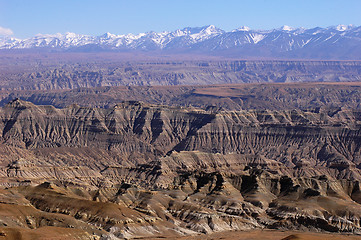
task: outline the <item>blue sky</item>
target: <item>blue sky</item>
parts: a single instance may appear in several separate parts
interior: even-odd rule
[[[4,35],[13,33],[12,36],[23,38],[30,37],[39,33],[58,33],[73,32],[92,35],[100,35],[106,32],[117,34],[138,33],[152,31],[170,31],[189,26],[193,27],[197,26],[214,25],[228,31],[244,25],[254,29],[270,29],[288,25],[294,27],[304,27],[309,28],[319,26],[324,27],[341,24],[347,24],[361,25],[361,0],[177,0],[63,0],[0,0],[0,34]]]

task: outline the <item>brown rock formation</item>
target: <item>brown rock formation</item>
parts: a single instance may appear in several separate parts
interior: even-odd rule
[[[37,106],[31,103],[16,99],[0,110],[1,156],[0,183],[5,188],[0,191],[0,230],[9,237],[28,232],[35,235],[42,232],[42,227],[49,227],[49,233],[74,228],[68,232],[72,237],[103,239],[160,236],[177,236],[245,229],[266,228],[360,233],[361,197],[359,182],[361,178],[360,165],[360,112],[344,109],[335,110],[323,108],[317,111],[286,110],[282,111],[259,110],[223,111],[216,109],[203,110],[194,108],[172,107],[145,104],[138,102],[124,102],[108,109],[87,108],[74,105],[60,110],[51,106]]]

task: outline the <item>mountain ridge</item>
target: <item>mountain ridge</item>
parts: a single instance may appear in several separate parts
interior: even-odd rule
[[[341,25],[323,28],[317,27],[308,29],[304,28],[293,28],[286,25],[280,28],[269,30],[253,30],[244,26],[228,32],[216,27],[212,25],[201,27],[188,27],[171,31],[141,33],[137,34],[116,35],[108,32],[99,36],[92,36],[73,33],[58,34],[40,34],[30,38],[25,39],[21,39],[6,37],[0,38],[0,49],[49,49],[61,51],[132,51],[136,50],[145,51],[158,51],[175,53],[179,52],[186,53],[197,53],[209,55],[216,55],[236,57],[258,57],[324,59],[361,59],[361,55],[359,50],[361,45],[361,26]]]

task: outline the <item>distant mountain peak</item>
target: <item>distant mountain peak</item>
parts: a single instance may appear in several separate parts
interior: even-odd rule
[[[352,23],[351,25],[345,25],[339,24],[341,25],[338,25],[334,28],[338,31],[345,31],[349,30],[353,28],[353,27]]]
[[[105,33],[99,37],[107,39],[114,38],[117,36],[115,34],[111,34],[112,33],[108,32]]]
[[[295,29],[287,25],[283,25],[280,29],[280,30],[285,31],[292,31]]]
[[[223,30],[219,28],[215,27],[217,26],[211,25],[210,25],[203,27],[203,30],[201,30],[210,34],[214,33],[218,33],[223,32]]]
[[[204,28],[208,29],[215,29],[217,28],[213,25],[209,25]]]
[[[80,35],[72,32],[66,32],[64,36],[68,38],[74,38],[79,36]]]
[[[242,26],[234,30],[232,30],[232,32],[245,31],[250,31],[250,28],[246,26]]]

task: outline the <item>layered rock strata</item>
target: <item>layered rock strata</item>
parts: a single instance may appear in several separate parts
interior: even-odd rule
[[[208,58],[200,59],[195,55],[175,57],[161,56],[151,59],[145,56],[137,57],[133,55],[98,53],[91,54],[81,53],[41,53],[28,54],[20,52],[16,54],[3,53],[0,57],[0,90],[12,91],[17,90],[55,90],[117,86],[158,86],[228,84],[247,83],[281,83],[304,82],[339,82],[360,81],[361,61],[316,61],[244,60],[225,60],[218,58]]]
[[[0,193],[0,217],[1,231],[8,236],[31,229],[39,230],[31,233],[36,235],[45,226],[56,232],[60,229],[72,229],[69,234],[87,239],[190,235],[200,233],[260,228],[291,229],[307,229],[319,231],[359,233],[361,216],[360,169],[360,136],[361,113],[348,109],[335,109],[275,111],[223,111],[211,108],[207,110],[144,104],[139,102],[124,102],[108,109],[87,108],[74,105],[60,110],[51,106],[39,106],[17,99],[0,109],[1,157],[0,181],[3,188]]]

